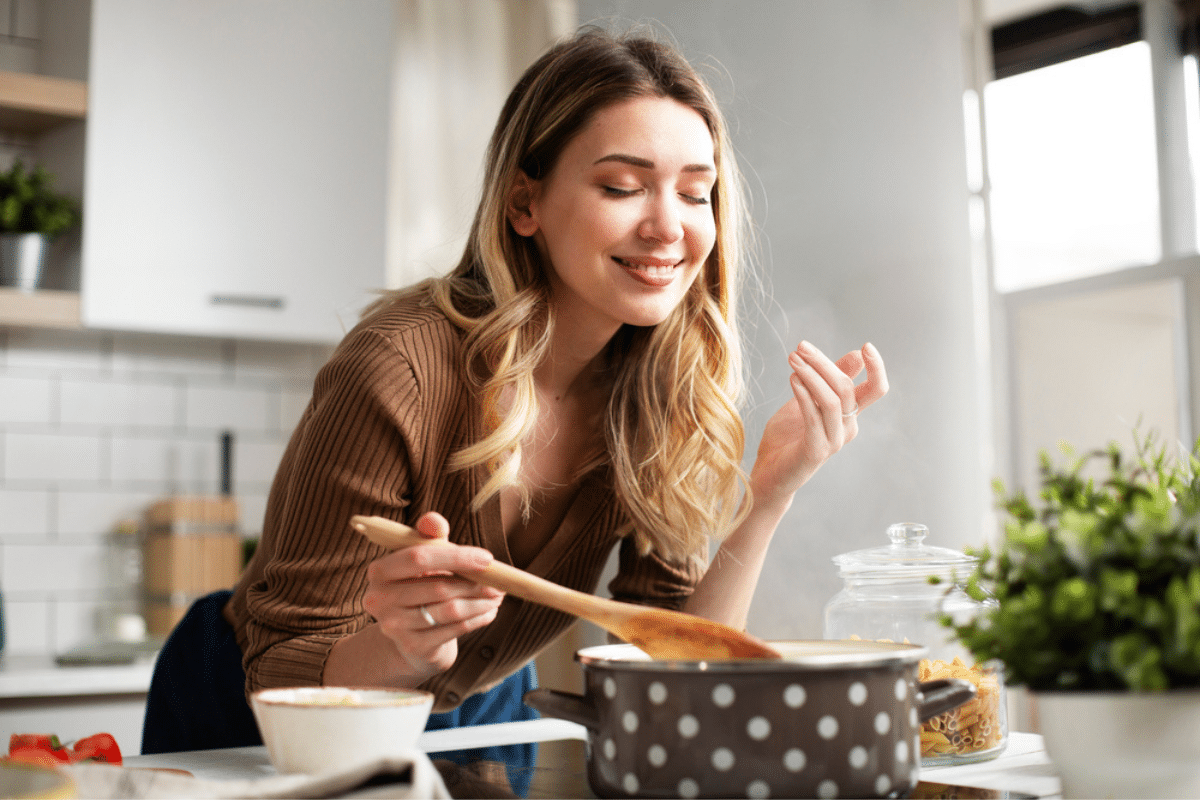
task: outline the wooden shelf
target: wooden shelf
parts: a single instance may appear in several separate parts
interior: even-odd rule
[[[23,73],[0,71],[0,131],[37,135],[68,122],[86,119],[88,105],[87,86],[84,82]],[[0,287],[0,327],[33,327],[67,329],[82,329],[79,292],[50,290],[24,291],[8,287]]]
[[[87,84],[83,82],[37,75],[0,71],[0,130],[32,134],[38,134],[69,121],[85,119],[87,114]]]
[[[30,292],[7,287],[0,287],[0,327],[34,327],[82,330],[80,296],[77,292],[51,290],[38,290]]]

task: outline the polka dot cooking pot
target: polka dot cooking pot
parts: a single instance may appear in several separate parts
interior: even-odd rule
[[[927,652],[923,646],[872,642],[815,640],[770,643],[784,655],[783,660],[689,661],[653,661],[631,644],[584,648],[575,655],[584,668],[586,691],[582,696],[541,688],[525,694],[526,702],[546,715],[576,721],[588,727],[588,778],[592,791],[601,797],[882,797],[906,795],[918,782],[920,723],[970,700],[976,689],[963,680],[917,682],[918,663]]]

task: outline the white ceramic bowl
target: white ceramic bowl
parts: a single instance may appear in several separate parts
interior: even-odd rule
[[[272,763],[279,773],[318,773],[348,768],[355,764],[401,755],[412,750],[427,721],[433,702],[433,695],[425,691],[337,687],[295,687],[261,690],[251,695],[252,709]]]

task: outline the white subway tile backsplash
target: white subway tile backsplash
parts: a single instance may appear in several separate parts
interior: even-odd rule
[[[99,592],[107,586],[107,563],[105,559],[105,545],[97,543],[84,543],[27,545],[6,543],[4,548],[2,588],[6,596],[27,593],[39,594],[57,590],[76,595],[80,592]]]
[[[175,375],[195,377],[211,377],[223,375],[230,371],[230,364],[226,355],[227,345],[220,340],[162,336],[148,334],[118,333],[113,335],[113,343],[111,361],[114,374],[130,374]]]
[[[91,436],[62,434],[51,432],[24,433],[20,432],[4,433],[3,449],[4,455],[3,478],[5,482],[33,481],[54,483],[84,481],[96,481],[104,478],[106,470],[102,462],[103,440]]]
[[[21,367],[67,373],[74,372],[99,372],[108,371],[110,367],[109,347],[105,336],[97,333],[28,328],[15,328],[8,331],[5,364],[10,369]]]
[[[282,390],[280,400],[280,411],[279,430],[286,434],[291,432],[299,422],[312,396],[311,386],[307,386],[303,389],[292,389],[286,388]]]
[[[0,416],[1,424],[20,423],[36,423],[47,424],[51,422],[55,411],[55,379],[47,375],[33,376],[24,376],[0,373]]]
[[[166,494],[181,493],[211,493],[217,490],[219,482],[219,449],[216,437],[186,438],[161,436],[129,437],[116,435],[112,443],[112,480],[118,484],[137,483],[141,488]]]
[[[248,484],[256,484],[260,487],[268,487],[275,474],[284,451],[284,443],[282,440],[237,442],[235,446],[235,460],[233,466],[235,484],[239,487]]]
[[[234,375],[238,378],[253,378],[281,380],[289,376],[311,374],[315,374],[314,362],[325,352],[324,348],[284,343],[239,341],[235,343],[234,354]]]
[[[123,521],[137,522],[148,505],[171,494],[213,494],[219,490],[220,431],[234,432],[234,490],[240,504],[243,535],[260,536],[268,489],[291,432],[307,404],[315,374],[329,356],[329,347],[228,341],[154,335],[7,328],[0,331],[0,588],[6,607],[7,652],[49,654],[96,639],[102,621],[117,605],[135,603],[138,593],[127,569],[117,570],[118,535],[113,532]]]
[[[95,642],[107,618],[111,613],[111,603],[100,599],[83,599],[79,600],[58,600],[53,610],[54,616],[54,632],[53,647],[55,653],[63,652],[82,645]]]
[[[271,399],[278,396],[278,389],[219,385],[188,384],[185,402],[185,424],[190,429],[241,429],[253,431],[263,431],[275,429],[270,424],[273,416],[270,412],[272,406]]]
[[[23,491],[0,488],[0,537],[43,537],[50,528],[50,516],[53,499],[53,492],[42,490]]]
[[[238,492],[238,498],[240,509],[240,523],[243,536],[249,538],[256,538],[261,535],[263,522],[267,501],[267,491],[259,493],[250,493]]]
[[[11,599],[8,595],[4,599],[5,653],[17,655],[45,654],[54,652],[51,637],[54,623],[52,611],[52,602],[44,599],[32,600]]]
[[[171,427],[180,423],[181,405],[180,396],[182,391],[174,382],[128,381],[101,377],[95,380],[83,380],[75,378],[64,378],[61,383],[61,403],[60,420],[62,425],[82,425],[109,426],[117,428],[135,427]]]
[[[72,537],[89,536],[105,540],[120,523],[127,520],[134,523],[139,520],[146,507],[163,496],[162,491],[111,491],[89,490],[73,491],[66,490],[57,492],[54,499],[57,532],[60,537]],[[0,505],[4,495],[0,492]]]

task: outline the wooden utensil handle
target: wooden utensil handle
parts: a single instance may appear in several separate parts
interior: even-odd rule
[[[487,568],[461,576],[474,581],[498,589],[512,595],[553,607],[576,616],[595,616],[599,614],[610,614],[622,610],[611,608],[616,602],[567,588],[536,576],[505,563],[494,560]],[[424,544],[442,545],[451,543],[445,538],[426,538],[413,528],[383,517],[356,515],[351,520],[352,527],[380,546],[394,550]]]

